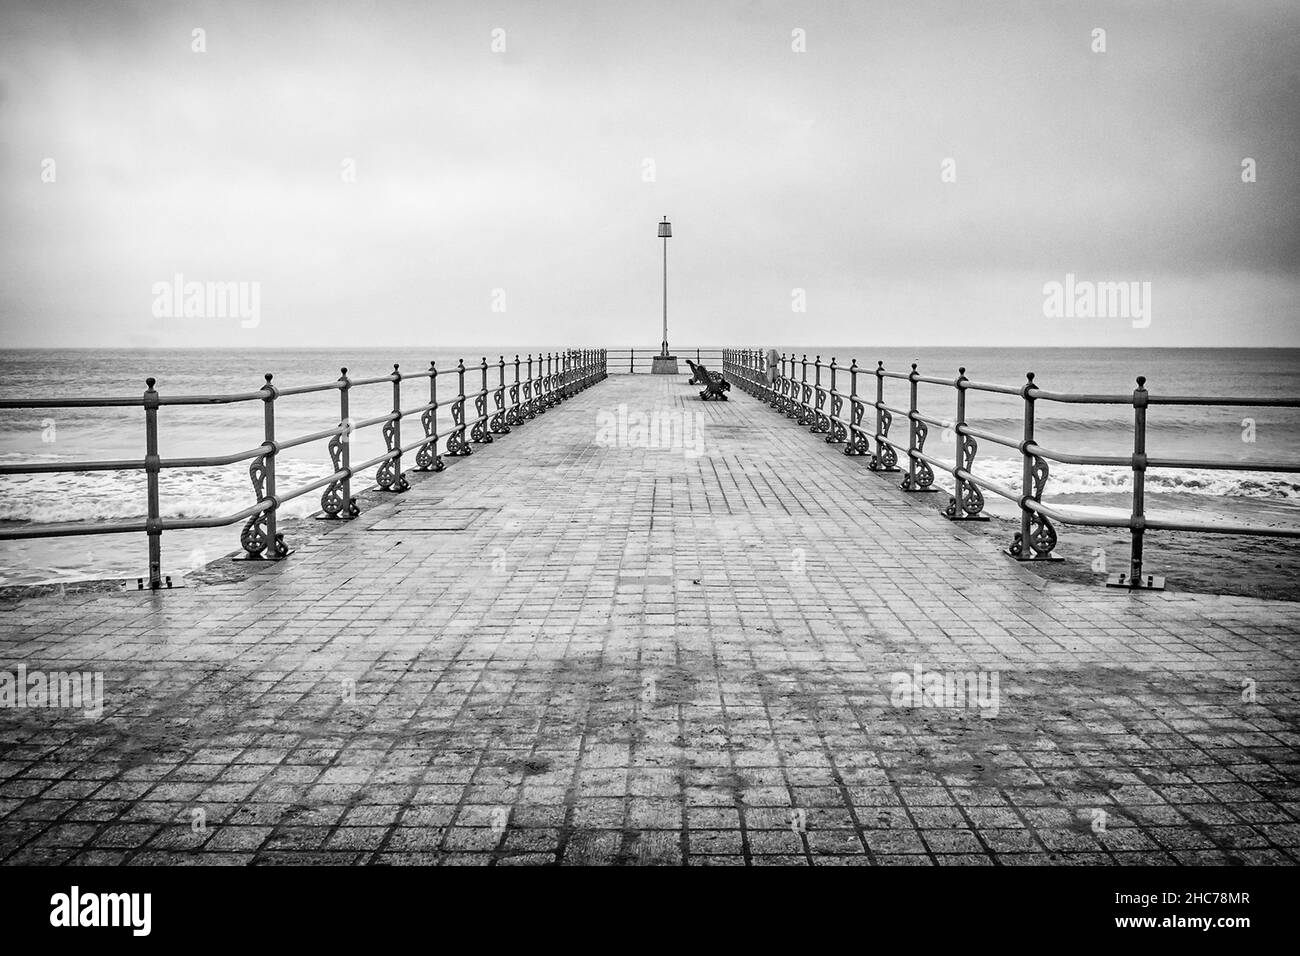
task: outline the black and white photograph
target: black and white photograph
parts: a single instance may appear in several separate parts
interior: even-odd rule
[[[847,893],[900,921],[931,924],[939,898],[955,923],[1016,901],[1001,928],[1107,941],[1250,944],[1285,924],[1283,886],[1300,855],[1300,13],[1295,0],[564,0],[4,0],[0,7],[0,878],[7,925],[47,939],[238,942],[233,926],[207,926],[191,894],[242,894],[231,911],[305,946],[309,930],[282,921],[295,906],[385,896],[417,914],[439,887],[497,898],[535,898],[539,883],[594,916],[674,867],[673,904],[725,892],[712,867],[767,868],[744,882],[749,901],[850,914],[823,893]],[[565,869],[559,881],[485,872],[499,867]]]

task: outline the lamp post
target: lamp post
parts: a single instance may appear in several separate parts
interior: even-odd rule
[[[658,224],[658,237],[663,240],[663,273],[664,277],[663,296],[663,335],[660,354],[654,358],[652,365],[652,374],[678,374],[676,357],[669,354],[667,338],[667,239],[672,236],[672,229],[671,224],[665,216],[662,222]]]

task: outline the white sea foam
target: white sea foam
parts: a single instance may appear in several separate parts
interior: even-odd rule
[[[144,473],[89,472],[74,474],[39,474],[0,477],[0,520],[44,522],[128,519],[145,515],[147,486]],[[162,517],[176,519],[215,517],[238,512],[255,502],[251,483],[244,469],[175,469],[164,472],[160,478],[160,505]],[[322,467],[311,462],[284,459],[277,464],[277,490],[282,493],[322,477]],[[304,517],[319,510],[319,490],[283,503],[279,513],[289,517]],[[367,483],[358,481],[357,488]]]
[[[1300,501],[1300,475],[1277,472],[1243,472],[1200,469],[1168,470],[1159,469],[1146,471],[1145,485],[1148,491],[1201,496]],[[1044,494],[1045,498],[1061,494],[1094,493],[1128,493],[1132,486],[1132,470],[1115,467],[1096,467],[1049,462],[1050,471]],[[972,472],[977,476],[1018,488],[1022,472],[1021,459],[977,459]],[[937,480],[944,482],[942,473]]]

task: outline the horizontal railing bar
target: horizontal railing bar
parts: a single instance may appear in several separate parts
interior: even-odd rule
[[[418,449],[427,445],[434,445],[445,436],[437,435],[432,436],[423,436],[416,440],[399,448],[402,454]]]
[[[1132,393],[1116,395],[1116,394],[1061,393],[1044,391],[1035,386],[1028,389],[1028,396],[1033,399],[1069,404],[1107,404],[1132,406],[1134,401]]]
[[[29,399],[0,399],[0,409],[47,408],[102,407],[127,407],[144,405],[143,396],[138,397],[108,397]]]
[[[939,420],[934,419],[917,412],[906,416],[913,420],[923,422],[929,425],[942,429],[951,428],[953,424],[951,421]]]
[[[352,474],[355,475],[383,462],[398,457],[399,452],[396,450],[390,452],[386,452],[360,465],[355,465],[351,467]]]
[[[1019,396],[1022,394],[1021,388],[966,380],[961,382],[959,387],[964,390]]]
[[[1052,506],[1030,498],[1025,498],[1021,503],[1023,508],[1067,524],[1095,527],[1129,527],[1129,518],[1122,519],[1112,518],[1103,515],[1093,515],[1061,510]]]
[[[1222,524],[1203,522],[1184,522],[1156,517],[1145,518],[1145,529],[1237,534],[1255,536],[1300,537],[1300,528],[1285,528],[1238,524]]]
[[[80,461],[4,465],[0,465],[0,475],[27,474],[43,474],[73,472],[120,471],[143,470],[147,463],[143,460],[130,460]]]
[[[1030,499],[1023,503],[1027,509],[1067,524],[1097,527],[1126,528],[1140,527],[1146,530],[1159,530],[1283,537],[1300,537],[1300,528],[1282,528],[1224,522],[1187,521],[1148,516],[1137,520],[1126,516],[1089,515],[1070,509],[1061,509]]]
[[[1070,464],[1101,466],[1131,467],[1133,463],[1132,456],[1111,456],[1077,455],[1050,450],[1033,442],[1025,443],[1024,449],[1026,453],[1035,454],[1048,460]]]
[[[922,383],[956,388],[961,379],[945,379],[918,375],[915,379],[918,383]]]
[[[350,383],[352,387],[364,386],[383,383],[390,383],[396,380],[393,373],[389,373],[388,375],[369,378],[352,380]]]
[[[265,445],[260,445],[255,448],[222,456],[208,456],[187,458],[165,459],[160,461],[159,468],[166,469],[188,467],[193,468],[219,466],[227,465],[252,459],[269,451],[269,447]]]
[[[176,406],[193,405],[210,405],[233,404],[257,400],[265,400],[268,394],[265,389],[254,392],[223,394],[199,395],[158,395],[158,405]]]
[[[874,438],[892,447],[897,451],[901,452],[906,456],[911,453],[908,445],[898,443],[891,438],[881,434],[876,434]]]
[[[185,530],[228,526],[271,509],[274,503],[270,498],[260,501],[240,511],[228,515],[205,518],[183,519],[161,519],[160,525],[162,530]]]
[[[137,533],[147,530],[147,522],[143,519],[137,520],[87,523],[78,522],[36,523],[0,529],[0,540],[10,540],[40,537],[55,537],[96,534]]]
[[[359,430],[365,428],[395,420],[399,417],[397,413],[391,412],[379,416],[359,422],[354,422],[352,426],[354,432]]]
[[[1169,396],[1148,395],[1147,402],[1151,405],[1213,405],[1267,407],[1300,407],[1300,399],[1278,398],[1243,397]]]
[[[351,469],[338,471],[334,473],[300,486],[286,493],[277,493],[278,504],[282,504],[329,484],[333,481],[348,477]]]
[[[1243,462],[1214,462],[1192,459],[1173,459],[1148,457],[1146,463],[1147,469],[1172,469],[1195,468],[1208,470],[1277,472],[1290,473],[1300,472],[1300,465],[1293,462],[1259,461]]]
[[[325,429],[315,433],[277,442],[278,450],[282,451],[345,433],[349,430],[346,426],[340,425],[329,429]]]
[[[317,393],[332,390],[337,390],[343,387],[343,382],[339,380],[311,385],[284,387],[277,387],[277,397],[283,397],[302,394]],[[355,382],[350,384],[355,385]]]
[[[918,460],[924,461],[931,465],[948,474],[955,476],[956,471],[958,470],[956,464],[943,459],[934,458],[923,451],[909,451],[909,455]]]
[[[1006,447],[1020,449],[1021,440],[974,428],[964,422],[953,426],[956,433],[968,435]]]

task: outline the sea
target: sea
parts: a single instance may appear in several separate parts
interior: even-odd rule
[[[279,388],[335,381],[344,366],[353,379],[424,371],[436,363],[440,402],[456,394],[457,360],[465,359],[467,393],[480,388],[485,358],[489,388],[499,382],[499,361],[506,360],[506,383],[513,382],[515,352],[467,346],[459,349],[96,349],[0,350],[0,398],[139,396],[152,376],[161,395],[256,391],[270,372]],[[868,346],[799,347],[797,355],[870,371],[882,360],[886,369],[953,379],[961,367],[972,381],[1020,387],[1030,371],[1043,390],[1130,395],[1140,374],[1151,394],[1300,398],[1300,349],[875,348]],[[1300,408],[1153,406],[1148,411],[1147,453],[1152,456],[1214,462],[1300,463]],[[146,444],[141,407],[0,410],[0,463],[143,458]],[[1147,473],[1148,506],[1165,514],[1219,517],[1271,526],[1300,526],[1300,475],[1278,471],[1221,471],[1199,466]],[[0,476],[0,529],[28,523],[136,518],[145,511],[145,476],[134,471]],[[0,585],[139,576],[147,568],[145,537],[141,534],[0,541]],[[226,454],[256,447],[263,438],[263,405],[257,401],[230,405],[166,406],[159,410],[159,451],[164,458]],[[1036,402],[1036,440],[1045,447],[1074,454],[1125,455],[1133,452],[1133,407],[1055,403]],[[165,470],[160,481],[162,514],[173,519],[231,514],[254,502],[247,462],[224,467]],[[1081,508],[1127,509],[1132,475],[1129,469],[1053,464],[1044,498]],[[182,573],[237,550],[240,525],[166,533],[163,539],[163,570]],[[280,439],[333,427],[339,420],[338,391],[279,398],[274,409]],[[969,392],[965,419],[974,427],[1017,440],[1022,434],[1023,402],[1019,397]],[[276,464],[280,492],[322,477],[331,470],[324,440],[282,452]],[[1022,467],[1015,451],[981,441],[974,472],[1017,488]],[[381,415],[392,409],[392,386],[386,383],[351,390],[353,420]],[[922,384],[917,401],[922,413],[946,422],[955,416],[953,390]],[[378,427],[353,436],[352,461],[363,461],[384,451]],[[318,490],[284,504],[284,517],[305,520],[320,508]],[[428,400],[428,379],[405,380],[401,404],[408,409]],[[886,402],[906,407],[908,382],[886,380]],[[933,429],[926,451],[951,459],[950,441]],[[874,399],[875,377],[865,371],[858,375],[858,394]],[[1011,516],[1016,506],[988,496],[992,513]],[[418,435],[418,417],[405,420],[404,443]],[[373,470],[354,479],[354,492],[373,484]],[[600,387],[617,403],[617,377]],[[836,385],[847,394],[851,378],[839,370]],[[552,348],[518,349],[522,361]],[[445,435],[451,419],[444,405],[438,430]],[[899,421],[893,433],[905,436],[906,422]],[[810,459],[785,466],[813,467]]]

